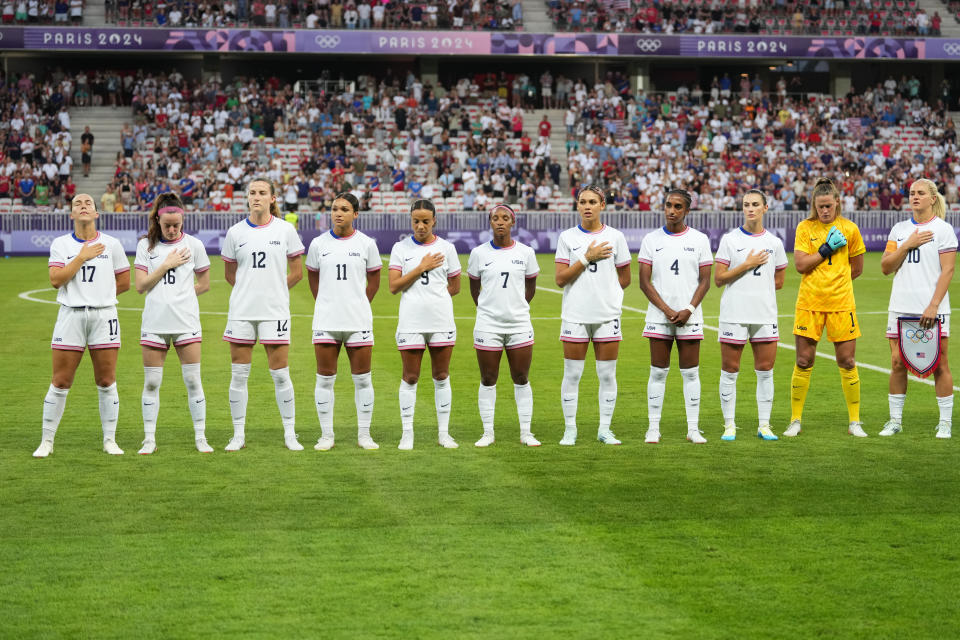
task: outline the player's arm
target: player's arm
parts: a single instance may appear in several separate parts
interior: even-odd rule
[[[862,274],[864,265],[864,254],[860,254],[849,258],[851,269],[851,279],[856,279]]]
[[[714,277],[716,286],[721,287],[733,283],[747,273],[766,263],[769,259],[770,254],[765,251],[759,251],[755,252],[751,250],[742,263],[730,269],[727,264],[718,260],[716,263],[716,271]]]
[[[923,312],[921,322],[927,320],[932,326],[932,320],[937,317],[939,306],[947,292],[955,270],[956,255],[956,251],[946,251],[939,254],[941,273],[938,278],[932,298],[928,306]]]
[[[628,262],[617,267],[617,274],[619,283],[622,289],[626,290],[631,285],[631,276],[630,263]]]
[[[73,279],[85,262],[103,253],[105,246],[103,243],[98,242],[96,243],[85,243],[76,257],[68,263],[63,266],[53,266],[49,267],[49,278],[52,286],[57,289]],[[128,289],[129,287],[129,273],[127,277]]]
[[[915,230],[898,248],[893,240],[889,241],[881,258],[881,270],[884,275],[889,275],[897,272],[911,249],[916,248],[934,239],[934,235],[932,231],[925,231],[921,233],[919,230]]]
[[[135,283],[137,292],[143,294],[151,290],[165,275],[167,271],[178,267],[189,260],[189,251],[185,249],[178,249],[169,253],[162,264],[155,270],[149,273],[141,269],[137,269],[138,273],[136,274]]]
[[[537,282],[537,274],[532,276],[528,276],[525,280],[525,299],[527,303],[530,303],[534,297],[537,287],[536,280]]]
[[[227,283],[231,285],[231,286],[235,286],[236,278],[237,266],[237,262],[229,260],[225,260],[224,265],[224,277]]]
[[[208,268],[199,272],[195,272],[195,281],[194,285],[195,295],[199,296],[210,290],[210,271]]]
[[[391,267],[388,280],[388,287],[392,295],[405,291],[417,281],[425,273],[442,265],[444,258],[443,253],[437,252],[424,255],[420,263],[414,268],[404,275],[399,267],[395,268]]]
[[[775,290],[779,290],[783,288],[785,281],[786,268],[784,267],[775,270],[774,278]]]
[[[814,254],[808,254],[795,248],[794,255],[795,269],[801,274],[806,274],[811,272],[819,265],[827,259],[818,253]]]
[[[380,287],[381,275],[381,269],[378,268],[374,270],[367,271],[367,280],[365,293],[368,300],[371,303]]]
[[[447,289],[448,293],[451,297],[456,295],[460,292],[461,288],[461,283],[460,272],[458,271],[455,275],[449,276],[447,280]]]
[[[477,277],[470,276],[469,280],[470,288],[470,293],[475,305],[478,306],[479,297],[481,290],[481,280]]]
[[[131,286],[130,269],[127,268],[121,271],[115,272],[115,278],[116,292],[118,295],[129,290]]]
[[[660,295],[653,286],[651,278],[652,274],[652,269],[651,265],[644,262],[639,263],[638,283],[641,290],[650,302],[652,304],[663,312],[668,319],[672,322],[677,315],[675,311],[665,303]]]
[[[317,298],[319,289],[319,272],[308,267],[307,274],[308,284],[312,295],[314,300]]]
[[[302,254],[299,254],[288,256],[288,262],[287,285],[288,289],[292,289],[303,277],[303,271]]]
[[[613,255],[613,248],[608,242],[604,242],[598,245],[593,240],[581,256],[567,264],[563,262],[556,262],[555,282],[561,288],[576,281],[590,266],[589,263],[608,258]]]

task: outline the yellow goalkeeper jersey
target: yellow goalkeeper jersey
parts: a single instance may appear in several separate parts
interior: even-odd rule
[[[818,253],[819,247],[825,242],[830,228],[835,225],[843,234],[847,240],[847,245],[839,249],[827,260],[821,263],[809,273],[803,275],[799,289],[796,309],[831,312],[840,311],[854,311],[856,307],[852,283],[850,259],[865,253],[866,249],[857,225],[849,219],[839,216],[831,224],[824,224],[817,220],[804,220],[798,225],[796,232],[794,250],[813,255]]]

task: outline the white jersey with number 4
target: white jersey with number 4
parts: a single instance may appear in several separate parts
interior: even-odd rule
[[[496,247],[491,241],[474,248],[469,256],[467,272],[471,279],[480,281],[481,289],[478,300],[475,331],[504,334],[515,333],[532,330],[528,303],[525,298],[526,280],[539,275],[539,268],[534,251],[529,246],[516,241],[509,247]]]
[[[255,225],[247,218],[236,224],[228,230],[221,249],[221,255],[224,261],[237,263],[236,278],[229,302],[228,320],[240,320],[257,321],[289,318],[289,290],[287,286],[287,270],[288,258],[300,255],[304,252],[304,246],[293,225],[276,217],[271,217],[270,221],[260,226]]]
[[[452,300],[447,289],[449,278],[458,277],[462,271],[455,247],[450,242],[438,237],[431,243],[421,244],[411,236],[393,245],[388,269],[405,275],[418,266],[425,255],[440,252],[444,257],[443,263],[438,267],[421,275],[401,295],[397,333],[417,333],[448,332],[456,330]]]
[[[651,284],[666,304],[675,311],[680,311],[690,304],[699,283],[699,270],[701,266],[712,265],[713,261],[709,240],[706,235],[688,226],[682,233],[670,234],[664,226],[643,237],[637,261],[651,266]],[[659,308],[649,303],[645,322],[657,324],[668,324],[669,320]],[[702,307],[697,305],[688,322],[692,324],[703,324]]]
[[[779,238],[766,230],[754,235],[740,227],[722,236],[714,261],[733,269],[741,265],[750,253],[766,252],[769,256],[767,262],[744,274],[735,281],[726,285],[721,296],[719,322],[750,324],[776,324],[778,312],[775,283],[775,272],[785,269],[788,263],[783,243]]]
[[[957,237],[952,226],[936,216],[925,224],[917,224],[912,218],[898,223],[893,227],[889,235],[886,251],[894,251],[916,231],[922,232],[931,231],[934,235],[931,241],[909,251],[903,262],[894,276],[888,311],[903,314],[920,315],[931,302],[937,281],[941,273],[940,253],[957,252],[958,244]],[[948,292],[938,306],[938,315],[951,314],[950,298]]]
[[[98,232],[97,236],[87,242],[80,239],[73,233],[57,237],[52,243],[50,249],[49,267],[63,267],[75,259],[84,244],[101,243],[105,246],[102,254],[86,261],[71,280],[62,285],[57,291],[57,302],[67,307],[109,307],[117,304],[116,281],[116,274],[128,271],[130,267],[121,243],[114,237]]]
[[[148,250],[149,240],[143,237],[138,243],[134,265],[137,270],[147,274],[154,272],[161,266],[171,252],[186,248],[190,254],[190,260],[174,269],[168,270],[145,296],[141,327],[141,331],[156,334],[179,334],[201,330],[199,315],[199,305],[194,285],[194,275],[207,271],[211,267],[203,243],[195,237],[182,233],[178,239],[170,242],[160,241],[152,250]]]
[[[612,257],[590,263],[576,280],[563,288],[561,319],[565,321],[583,324],[600,324],[619,318],[622,312],[623,290],[620,285],[617,269],[630,263],[630,252],[623,233],[604,224],[597,232],[589,232],[578,225],[562,232],[558,238],[555,262],[568,265],[578,261],[593,241],[597,244],[608,243],[613,250]]]
[[[367,274],[381,269],[382,265],[376,241],[359,231],[354,231],[350,236],[340,237],[330,231],[319,235],[311,242],[306,259],[306,269],[318,273],[318,293],[315,304],[312,329],[316,331],[354,331],[373,330],[373,321],[371,307],[366,295]]]

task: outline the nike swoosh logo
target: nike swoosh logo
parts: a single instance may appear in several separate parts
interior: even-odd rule
[[[447,404],[442,404],[441,403],[440,408],[443,408],[448,407],[450,403],[445,403]]]
[[[331,254],[333,252],[322,253],[321,257],[325,257]]]
[[[372,406],[372,403],[363,403],[363,407],[368,407]]]
[[[115,405],[119,405],[119,401],[114,401],[113,404]]]
[[[578,251],[580,248],[580,246],[579,246],[571,248],[571,251]]]
[[[229,400],[230,403],[233,404],[239,403],[241,401],[235,400]]]
[[[53,405],[57,403],[53,402],[52,402],[44,400],[44,404],[49,404]]]
[[[199,332],[194,332],[193,331],[192,336],[195,336],[199,334]]]
[[[293,400],[291,399],[286,399],[282,402],[287,403],[289,403]]]
[[[742,249],[736,249],[736,252],[741,252],[746,249],[740,248]]]
[[[196,400],[195,403],[198,404],[202,403],[206,400],[202,399],[200,400]]]
[[[245,246],[246,242],[244,243],[238,244],[238,248]]]
[[[70,260],[71,260],[77,256],[75,255],[71,256],[69,256],[65,259]]]
[[[401,411],[405,411],[409,410],[413,408],[412,406],[407,406],[409,407],[401,407]]]
[[[905,239],[903,238],[897,238],[896,242],[901,242]]]
[[[317,405],[320,406],[324,405],[329,403],[329,401],[325,401],[323,402],[317,402]]]
[[[493,264],[493,262],[488,262],[490,263],[485,263],[484,267],[485,266],[489,266]]]
[[[151,406],[155,404],[156,403],[150,403],[144,402],[143,405],[146,406]]]
[[[409,257],[404,259],[404,262],[406,262],[412,259],[412,257]]]
[[[656,252],[658,252],[662,250],[664,248],[663,247],[655,249]]]
[[[721,398],[727,398],[731,397],[732,394],[720,394],[721,396]]]

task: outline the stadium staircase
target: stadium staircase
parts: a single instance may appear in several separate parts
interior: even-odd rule
[[[942,19],[941,26],[941,36],[955,38],[960,37],[960,26],[950,13],[948,7],[940,0],[918,0],[917,9],[923,9],[931,19],[935,12],[939,12]]]
[[[105,6],[103,1],[98,1],[94,2],[85,2],[83,10],[83,22],[81,26],[88,27],[111,26],[116,25],[108,25],[105,18]]]
[[[521,30],[536,33],[548,33],[553,32],[555,28],[551,19],[547,12],[546,3],[541,0],[522,0],[521,4],[523,13],[523,26]]]
[[[535,142],[538,138],[536,128],[545,112],[552,126],[550,139],[551,149],[551,159],[555,159],[561,164],[560,188],[562,192],[566,193],[569,186],[569,176],[567,171],[566,148],[566,129],[564,123],[566,109],[547,109],[534,112],[535,118],[530,115],[525,116],[525,128],[529,127],[528,120],[532,120],[531,124],[535,127],[531,137]]]
[[[73,161],[72,175],[76,184],[78,193],[91,193],[99,204],[99,198],[114,175],[116,166],[116,155],[122,148],[120,137],[123,126],[127,124],[134,125],[130,107],[119,107],[115,109],[108,106],[75,108],[70,108],[72,142],[71,147],[71,157]],[[82,171],[80,138],[84,131],[85,126],[89,126],[94,137],[93,153],[89,178],[85,178]]]

